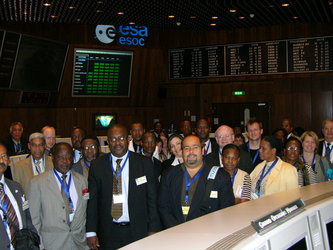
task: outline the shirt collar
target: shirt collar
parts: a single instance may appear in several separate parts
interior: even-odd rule
[[[127,152],[121,157],[114,156],[112,153],[110,153],[112,157],[112,160],[115,161],[118,159],[126,159],[127,156],[129,152],[127,149]]]

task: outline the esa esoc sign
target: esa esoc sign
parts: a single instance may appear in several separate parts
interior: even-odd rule
[[[117,30],[117,28],[113,25],[97,25],[95,30],[96,36],[99,41],[103,43],[109,44],[116,40],[119,44],[124,45],[144,46],[145,44],[145,40],[148,36],[148,28],[145,26],[129,26],[131,25],[126,26],[120,25]]]

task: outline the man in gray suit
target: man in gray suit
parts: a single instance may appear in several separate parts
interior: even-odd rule
[[[89,197],[87,186],[87,180],[81,175],[71,170],[73,162],[73,151],[70,145],[66,143],[57,143],[54,147],[52,158],[54,169],[33,178],[30,183],[30,205],[32,221],[42,239],[45,249],[51,250],[68,249],[88,249],[85,236],[86,208]]]
[[[12,209],[9,208],[8,201],[4,202],[8,206],[4,206],[3,201],[8,198],[12,208],[14,208],[14,213],[17,218],[17,226],[19,229],[26,228],[31,230],[36,231],[32,223],[28,204],[25,200],[23,189],[19,183],[10,180],[4,177],[3,173],[5,172],[8,164],[8,158],[6,146],[0,143],[0,249],[14,249],[11,243],[15,236],[16,235],[12,234],[11,227],[8,222],[10,217],[12,223],[16,221],[13,217]],[[20,219],[17,217],[20,216]]]
[[[20,160],[14,164],[13,173],[13,180],[21,184],[28,198],[30,180],[35,176],[40,174],[46,171],[53,169],[53,165],[51,157],[45,154],[45,138],[42,133],[35,132],[37,133],[32,133],[29,137],[28,147],[31,152],[31,154],[28,158]]]

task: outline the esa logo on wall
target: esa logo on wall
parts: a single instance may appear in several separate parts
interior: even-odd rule
[[[127,45],[144,46],[145,44],[145,40],[148,36],[148,28],[145,26],[132,26],[130,25],[126,26],[120,25],[117,30],[117,28],[113,25],[97,25],[95,31],[97,39],[101,42],[104,43],[108,44],[113,42],[116,40],[119,44],[123,45]]]

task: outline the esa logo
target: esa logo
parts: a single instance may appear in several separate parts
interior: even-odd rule
[[[97,39],[101,42],[107,44],[111,43],[115,40],[117,40],[119,44],[124,45],[133,45],[144,46],[145,44],[145,38],[148,37],[148,28],[145,26],[126,26],[120,25],[118,30],[116,29],[114,25],[97,25],[95,31]],[[116,37],[118,34],[119,38]]]

